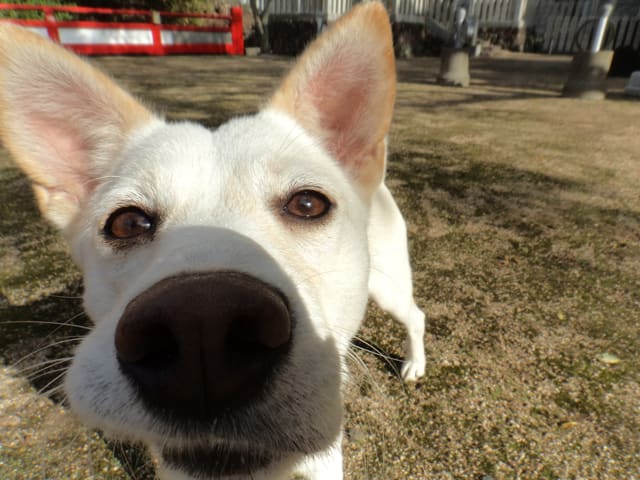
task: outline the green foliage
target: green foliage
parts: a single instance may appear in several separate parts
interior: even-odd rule
[[[205,0],[164,0],[166,1],[159,2],[165,5],[164,9],[168,11],[181,12],[208,13],[212,13],[213,7],[218,3]]]
[[[101,8],[153,10],[162,11],[196,13],[216,13],[222,5],[222,2],[203,0],[161,0],[157,1],[141,0],[110,0],[106,1],[92,0],[86,0],[78,2],[81,6]],[[35,10],[0,10],[0,18],[27,20],[44,20],[44,12]],[[78,4],[61,0],[18,0],[12,3],[28,5],[51,6],[75,6]],[[201,19],[180,19],[164,18],[163,23],[177,23],[195,25],[206,25],[211,23]],[[86,15],[79,15],[63,12],[58,12],[54,15],[57,21],[65,21],[87,19]],[[133,21],[131,16],[120,17],[122,16],[99,15],[99,21]],[[145,18],[139,21],[147,21]]]
[[[139,9],[164,11],[179,12],[202,13],[213,13],[214,9],[223,2],[218,1],[202,0],[159,0],[155,1],[143,0],[109,0],[105,1],[97,0],[86,0],[79,3],[86,6],[109,8],[116,8]]]
[[[34,10],[0,10],[0,18],[27,20],[44,20],[44,14],[42,11]],[[10,3],[25,5],[52,6],[74,6],[77,4],[73,3],[64,2],[53,0],[16,0]],[[71,20],[75,17],[71,14],[63,12],[60,12],[55,15],[57,21],[66,21]]]

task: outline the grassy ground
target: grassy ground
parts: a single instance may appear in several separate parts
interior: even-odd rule
[[[415,385],[403,385],[394,374],[395,363],[384,358],[400,356],[403,331],[373,304],[354,350],[361,361],[351,361],[352,381],[347,388],[345,462],[347,479],[640,479],[640,104],[619,94],[624,82],[611,81],[611,96],[601,103],[558,98],[567,73],[569,58],[508,54],[472,62],[472,87],[463,90],[433,85],[438,59],[417,59],[399,62],[399,94],[391,141],[388,182],[408,220],[418,302],[427,311],[427,377]],[[0,455],[1,479],[152,479],[139,450],[110,444],[79,426],[65,409],[39,392],[54,391],[61,366],[54,360],[65,357],[88,323],[81,313],[80,280],[56,234],[39,219],[25,181],[3,151],[0,155]],[[233,58],[196,56],[163,58],[100,58],[96,62],[170,117],[194,119],[214,127],[233,115],[256,111],[289,61],[275,58]],[[72,320],[75,326],[61,327],[37,322]]]

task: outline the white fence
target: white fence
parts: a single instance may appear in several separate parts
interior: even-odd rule
[[[453,24],[455,11],[462,2],[458,0],[394,0],[392,13],[397,21],[412,23],[423,23],[426,16],[448,28]],[[475,0],[468,14],[475,18],[481,28],[502,26],[511,27],[517,27],[525,15],[527,0]]]
[[[331,22],[338,18],[352,7],[358,1],[350,0],[272,0],[270,10],[271,15],[303,16],[316,18]],[[267,0],[258,0],[258,6],[262,10]]]
[[[588,50],[598,17],[560,16],[554,16],[546,18],[546,25],[541,29],[537,40],[541,51],[548,53],[563,53],[568,54]],[[640,16],[635,17],[611,17],[605,38],[604,48],[611,49],[624,46],[628,46],[640,51]]]
[[[600,0],[538,0],[527,26],[535,31],[535,42],[541,51],[549,53],[574,53],[578,51],[588,49],[600,11]],[[629,46],[637,50],[640,46],[640,0],[618,0],[609,23],[605,40],[605,48],[613,49],[623,46]]]
[[[601,0],[472,0],[469,14],[474,17],[479,28],[517,29],[525,28],[530,32],[534,32],[536,45],[544,52],[555,53],[572,53],[583,47],[591,34],[594,21],[599,12]],[[445,29],[451,31],[453,27],[455,11],[464,0],[384,0],[394,21],[421,25],[437,23]],[[321,23],[332,22],[361,0],[271,0],[270,14],[276,16],[310,17]],[[611,21],[610,47],[629,46],[640,49],[640,0],[618,0]],[[266,0],[258,0],[258,8],[264,8]]]
[[[425,18],[429,17],[447,27],[451,26],[453,22],[453,14],[462,0],[388,0],[387,5],[394,21],[419,24],[424,24]],[[270,15],[306,16],[320,18],[326,21],[331,22],[349,10],[358,0],[272,0],[270,8]],[[527,0],[475,0],[472,11],[481,27],[489,26],[517,26],[522,19],[527,5]],[[260,9],[264,8],[266,0],[258,0],[258,5]]]

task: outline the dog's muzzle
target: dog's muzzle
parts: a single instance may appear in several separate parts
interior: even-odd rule
[[[270,379],[287,356],[292,342],[292,318],[287,299],[278,290],[251,276],[235,272],[190,273],[167,278],[157,283],[131,301],[127,306],[117,326],[115,344],[120,369],[134,386],[146,407],[166,420],[193,423],[210,422],[257,401],[267,391]]]

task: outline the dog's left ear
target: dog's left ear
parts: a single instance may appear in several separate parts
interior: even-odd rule
[[[270,107],[283,111],[295,118],[314,138],[318,138],[329,153],[339,161],[366,194],[372,194],[384,177],[386,151],[385,139],[390,126],[395,96],[396,78],[391,29],[387,13],[383,5],[378,2],[367,2],[358,5],[334,24],[306,49],[271,100]]]
[[[152,121],[155,117],[132,97],[106,76],[73,54],[34,33],[10,24],[1,24],[0,29],[0,136],[16,162],[31,179],[42,214],[64,232],[80,210],[84,201],[112,169],[131,132]]]

